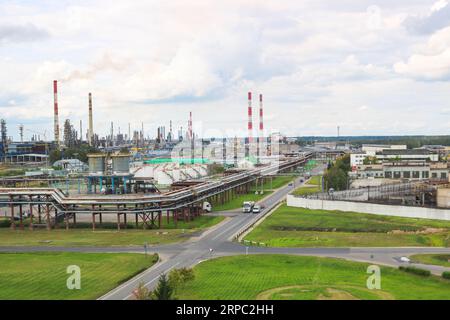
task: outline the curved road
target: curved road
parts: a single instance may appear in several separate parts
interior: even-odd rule
[[[402,265],[398,258],[418,253],[450,253],[450,248],[321,248],[288,248],[246,247],[230,240],[249,226],[254,223],[269,210],[285,198],[285,196],[295,187],[289,186],[284,186],[260,202],[266,209],[259,215],[235,213],[228,213],[225,220],[212,228],[207,230],[201,235],[186,242],[182,243],[151,247],[147,250],[160,254],[161,261],[149,269],[101,297],[102,300],[114,300],[131,299],[133,291],[141,282],[151,289],[155,286],[160,275],[169,271],[174,268],[191,267],[207,259],[221,256],[241,254],[287,254],[332,257],[383,265],[394,266]],[[0,252],[72,251],[77,252],[144,252],[144,247],[74,247],[70,248],[64,247],[0,247]],[[429,269],[433,274],[440,274],[445,270],[450,271],[450,268],[427,265],[417,265],[423,268]],[[294,185],[299,186],[299,178]]]

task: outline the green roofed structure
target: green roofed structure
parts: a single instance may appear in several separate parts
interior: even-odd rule
[[[156,159],[146,160],[145,159],[144,164],[158,164],[169,163],[190,164],[205,164],[209,163],[209,159],[195,158],[194,159],[188,158],[154,158]]]

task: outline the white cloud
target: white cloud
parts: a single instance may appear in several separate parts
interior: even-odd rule
[[[435,80],[446,79],[450,74],[450,26],[433,34],[425,44],[416,46],[416,52],[409,57],[407,61],[401,61],[394,64],[394,70],[398,73],[403,75],[426,79]]]
[[[246,91],[264,92],[266,99],[266,126],[279,129],[290,134],[334,134],[337,120],[345,128],[345,133],[401,132],[403,126],[408,130],[445,130],[445,124],[426,128],[408,108],[419,110],[424,104],[423,99],[409,97],[406,93],[412,91],[426,96],[432,91],[435,99],[427,106],[431,114],[448,107],[448,90],[438,82],[421,83],[421,79],[445,79],[449,72],[450,28],[433,29],[444,21],[447,8],[441,0],[431,8],[428,0],[413,0],[406,3],[379,0],[377,10],[370,9],[373,1],[363,0],[332,4],[328,1],[273,1],[266,3],[255,0],[234,0],[223,2],[174,0],[169,2],[151,1],[118,1],[94,0],[68,4],[58,3],[18,5],[16,1],[5,1],[0,4],[0,25],[35,26],[34,30],[45,30],[48,36],[35,41],[29,36],[21,38],[9,31],[4,38],[17,40],[0,42],[2,53],[0,57],[0,105],[1,115],[11,123],[27,119],[37,128],[52,128],[52,80],[60,79],[60,107],[61,121],[69,116],[75,124],[87,118],[87,93],[93,92],[95,124],[99,134],[107,133],[111,120],[124,129],[130,121],[135,128],[144,122],[149,134],[153,136],[156,127],[173,119],[175,127],[186,126],[188,112],[192,110],[196,121],[203,121],[203,129],[246,131]],[[409,32],[404,28],[405,18],[414,16],[438,19],[424,42],[424,33]],[[387,120],[394,110],[394,116],[404,116],[407,125],[400,121],[394,129]]]

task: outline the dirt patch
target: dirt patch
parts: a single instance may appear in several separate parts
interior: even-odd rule
[[[360,299],[345,291],[332,288],[326,288],[327,296],[320,294],[317,298],[317,300],[360,300]]]
[[[394,300],[395,298],[389,293],[384,291],[378,290],[370,290],[366,288],[354,286],[347,286],[343,285],[338,287],[340,288],[325,287],[326,295],[322,294],[318,294],[316,298],[318,300],[360,300],[360,299],[344,289],[356,289],[362,291],[370,292],[376,295],[383,300]],[[288,300],[292,298],[293,294],[288,292],[284,293],[282,292],[291,289],[299,289],[299,292],[303,292],[308,293],[315,289],[319,286],[309,285],[302,286],[296,285],[293,286],[288,286],[273,288],[262,292],[257,295],[256,300],[269,300],[276,294]]]
[[[390,234],[434,234],[443,233],[447,231],[447,229],[441,228],[426,228],[422,230],[412,231],[394,230],[393,230],[387,233]]]

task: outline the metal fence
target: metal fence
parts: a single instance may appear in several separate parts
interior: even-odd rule
[[[409,182],[403,183],[391,184],[373,187],[369,187],[342,191],[319,193],[305,196],[305,198],[311,199],[328,200],[340,200],[363,201],[386,200],[393,196],[403,196],[419,194],[427,192],[432,192],[436,189],[434,186],[421,182]]]

